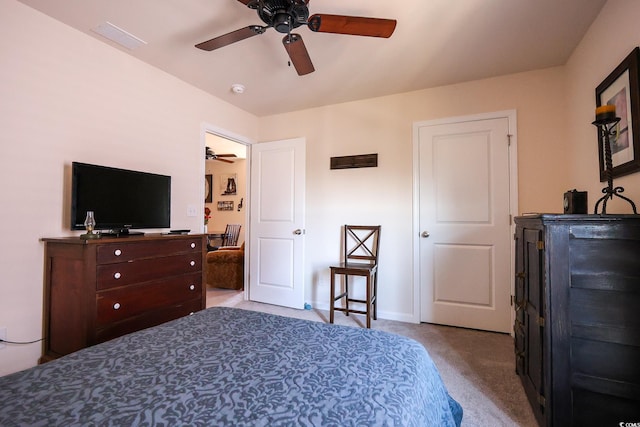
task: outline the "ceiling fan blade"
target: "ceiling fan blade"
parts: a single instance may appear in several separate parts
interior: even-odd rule
[[[394,33],[397,22],[396,20],[338,15],[324,14],[314,14],[309,18],[308,23],[309,29],[315,32],[320,32],[364,36],[388,38]]]
[[[237,155],[235,154],[216,154],[217,157],[237,157]]]
[[[307,50],[300,35],[292,33],[284,37],[282,41],[289,56],[297,72],[300,76],[314,72],[315,70]]]
[[[211,51],[228,45],[265,32],[267,27],[252,25],[209,40],[195,45],[198,48],[207,51]]]
[[[213,159],[215,160],[228,163],[234,163],[233,161],[222,158],[217,157]]]
[[[247,5],[251,2],[256,0],[237,0],[240,2],[246,5]]]

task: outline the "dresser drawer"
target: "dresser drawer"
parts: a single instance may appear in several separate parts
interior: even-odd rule
[[[95,340],[90,344],[96,344],[102,342],[133,332],[161,324],[190,314],[203,309],[201,299],[198,298],[167,306],[157,310],[140,314],[140,315],[126,319],[120,322],[108,324],[96,330]]]
[[[197,273],[150,282],[144,284],[111,289],[97,293],[97,317],[96,321],[98,328],[108,323],[117,322],[136,315],[196,298],[200,298],[201,294],[202,278],[201,274]]]
[[[149,259],[141,259],[123,263],[98,265],[97,268],[97,289],[100,290],[129,285],[167,277],[189,273],[201,272],[202,268],[202,252],[194,252],[185,254]]]
[[[156,240],[145,242],[134,242],[112,243],[100,245],[96,248],[96,260],[97,264],[117,263],[130,261],[143,258],[163,257],[186,252],[196,252],[201,255],[203,248],[203,238],[195,236],[191,238],[179,239]]]

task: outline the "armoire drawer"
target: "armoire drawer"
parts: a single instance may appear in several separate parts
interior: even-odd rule
[[[172,256],[147,259],[141,259],[122,263],[97,265],[97,289],[100,290],[129,285],[139,283],[164,277],[168,277],[189,272],[201,272],[202,268],[202,254],[200,251]]]
[[[123,288],[114,288],[96,293],[97,311],[96,323],[98,328],[110,323],[116,322],[167,306],[196,298],[197,299],[201,297],[202,277],[200,272],[188,275],[176,276],[162,280],[150,282],[144,284],[128,286]]]
[[[103,264],[125,262],[143,258],[164,257],[180,253],[190,252],[194,252],[198,254],[202,254],[202,238],[193,236],[195,237],[188,239],[177,239],[157,240],[145,242],[134,242],[112,243],[98,246],[96,249],[96,258],[97,264]]]

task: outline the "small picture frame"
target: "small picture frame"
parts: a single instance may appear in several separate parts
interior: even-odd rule
[[[596,106],[608,105],[616,105],[616,114],[621,120],[611,134],[610,139],[613,169],[612,176],[617,177],[627,175],[640,170],[640,155],[639,86],[639,67],[640,48],[636,47],[596,89]],[[605,166],[604,139],[602,132],[598,132],[600,182],[607,181]]]

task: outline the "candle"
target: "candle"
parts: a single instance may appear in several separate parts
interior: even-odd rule
[[[615,105],[606,104],[596,108],[596,121],[610,120],[616,118],[616,109]]]

